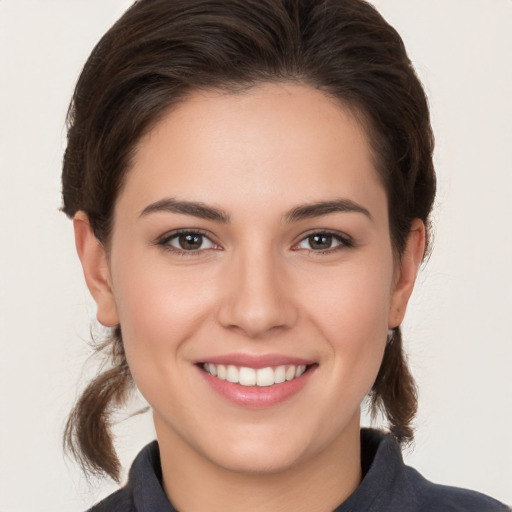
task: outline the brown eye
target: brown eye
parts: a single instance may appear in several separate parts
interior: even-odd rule
[[[297,246],[299,248],[320,253],[324,252],[331,252],[340,249],[351,247],[353,244],[351,239],[340,234],[320,232],[311,234],[302,239]]]
[[[175,234],[163,241],[163,245],[167,245],[179,251],[189,252],[213,248],[214,246],[213,242],[203,234],[195,232],[183,232]]]
[[[332,235],[322,234],[316,234],[308,237],[308,241],[311,249],[318,250],[323,250],[331,248],[333,239]]]
[[[203,237],[202,235],[194,234],[183,234],[178,237],[178,242],[181,248],[185,250],[196,250],[201,248]]]

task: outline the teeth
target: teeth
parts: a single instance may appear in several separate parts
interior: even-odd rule
[[[285,382],[286,378],[286,368],[283,366],[279,366],[279,367],[275,369],[275,378],[274,380],[276,384],[279,383]]]
[[[232,365],[227,366],[226,379],[228,382],[237,383],[239,382],[239,373],[238,368]]]
[[[270,367],[259,369],[256,371],[257,385],[260,386],[269,386],[275,384],[275,377],[274,370]]]
[[[246,386],[252,386],[256,385],[257,379],[257,373],[255,369],[245,367],[241,367],[239,371],[239,384]]]
[[[292,380],[301,376],[306,370],[306,365],[295,366],[295,365],[262,368],[257,370],[249,367],[239,367],[232,365],[217,365],[210,363],[203,363],[203,369],[210,374],[222,380],[226,380],[232,383],[238,383],[244,386],[258,386],[263,387],[281,383]]]
[[[217,365],[217,377],[222,380],[226,380],[226,373],[227,375],[226,367],[223,365]],[[211,365],[214,366],[216,365]],[[212,374],[213,376],[213,373]]]

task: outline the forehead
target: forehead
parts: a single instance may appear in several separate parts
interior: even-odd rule
[[[158,200],[166,195],[209,203],[216,202],[225,209],[235,208],[263,207],[280,202],[284,209],[298,202],[324,200],[330,195],[342,195],[354,200],[372,201],[372,197],[383,193],[365,130],[352,111],[321,91],[303,85],[281,84],[264,84],[240,93],[201,91],[194,93],[171,110],[139,141],[120,201],[127,196],[130,204],[141,206]]]

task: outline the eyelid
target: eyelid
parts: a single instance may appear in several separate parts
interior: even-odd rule
[[[187,256],[201,255],[210,250],[217,250],[221,249],[220,245],[215,241],[211,234],[202,229],[196,228],[182,228],[170,231],[160,236],[154,241],[154,245],[160,246],[163,249],[175,254]],[[200,235],[210,241],[215,247],[212,248],[189,250],[184,250],[170,245],[169,241],[176,238],[182,234]]]
[[[349,248],[354,247],[355,244],[353,238],[345,233],[340,231],[325,229],[316,229],[302,234],[300,238],[294,245],[291,250],[303,250],[319,255],[327,253],[332,253],[340,250]],[[308,238],[315,235],[323,235],[330,236],[340,242],[339,245],[334,246],[334,247],[322,250],[306,249],[295,249],[299,244]]]
[[[202,229],[196,228],[182,228],[170,231],[160,236],[154,241],[154,245],[157,245],[168,251],[179,255],[190,256],[205,254],[209,250],[222,250],[222,247],[218,244],[210,233]],[[355,244],[352,237],[343,232],[327,229],[314,229],[300,235],[299,241],[294,243],[291,249],[296,251],[300,250],[319,255],[336,252],[336,251],[353,247]],[[200,235],[209,240],[215,247],[203,249],[187,250],[180,249],[169,244],[169,241],[177,237],[182,234],[191,234]],[[296,248],[299,244],[308,238],[315,235],[321,235],[330,236],[340,242],[338,245],[324,250],[306,249]]]

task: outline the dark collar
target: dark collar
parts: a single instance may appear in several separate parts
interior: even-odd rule
[[[404,476],[405,468],[399,447],[394,437],[379,430],[365,428],[361,430],[361,461],[363,477],[362,482],[346,501],[333,512],[369,511],[376,500],[384,494],[389,493],[399,485]]]

